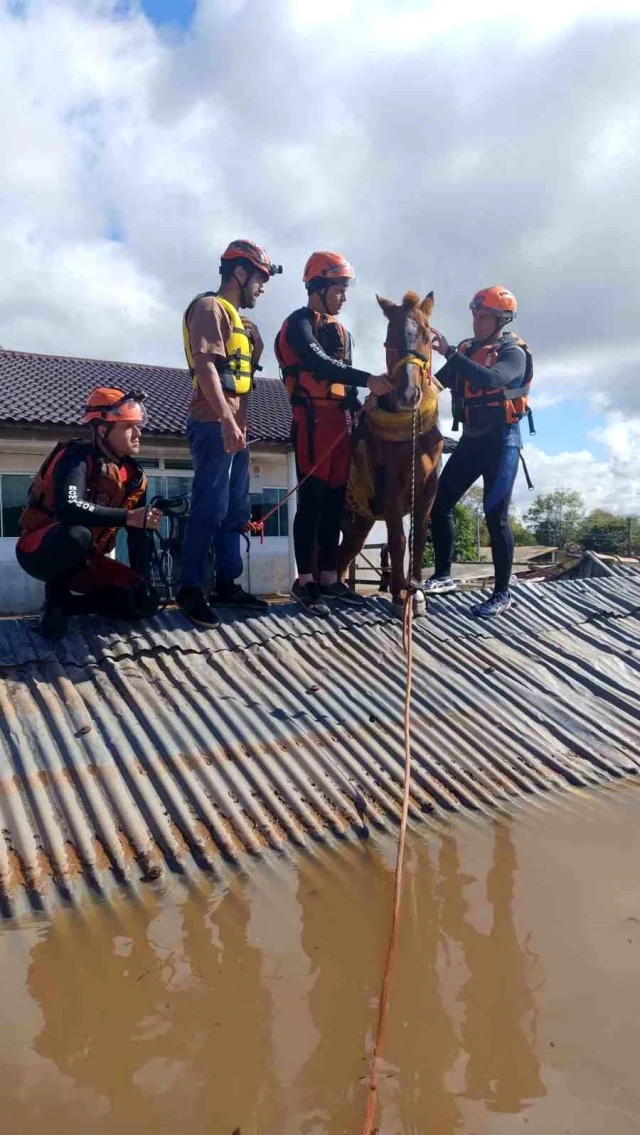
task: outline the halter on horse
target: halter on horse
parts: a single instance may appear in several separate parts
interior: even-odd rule
[[[415,495],[414,521],[415,535],[410,577],[420,580],[422,555],[425,546],[428,522],[437,483],[437,470],[443,443],[437,424],[438,404],[438,384],[432,380],[429,317],[434,305],[433,292],[421,300],[415,292],[406,292],[401,305],[377,296],[378,303],[390,323],[385,343],[388,373],[395,385],[391,394],[367,401],[363,424],[355,439],[347,496],[347,509],[343,522],[343,540],[340,552],[340,574],[343,579],[350,563],[360,551],[375,520],[384,518],[387,524],[391,567],[391,588],[394,604],[399,605],[402,591],[407,585],[404,562],[406,544],[402,520],[409,511],[413,487]]]

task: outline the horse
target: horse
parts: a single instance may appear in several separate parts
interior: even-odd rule
[[[386,521],[391,565],[390,585],[393,609],[398,613],[402,610],[403,594],[411,581],[420,581],[429,520],[437,489],[438,469],[444,442],[438,426],[438,394],[442,387],[432,375],[429,318],[434,308],[434,294],[430,291],[422,301],[417,293],[408,290],[399,305],[378,295],[377,301],[389,323],[385,342],[387,372],[394,385],[393,393],[380,397],[369,396],[353,437],[352,455],[339,555],[339,579],[345,580],[351,563],[360,552],[375,521],[382,518]],[[407,580],[404,564],[406,545],[403,517],[411,512],[412,475],[414,475],[413,555]],[[414,613],[423,615],[426,607],[423,593],[414,593]],[[414,470],[412,461],[414,428],[416,433]]]

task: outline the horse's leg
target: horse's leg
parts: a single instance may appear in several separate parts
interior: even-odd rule
[[[339,548],[338,559],[338,578],[345,583],[350,564],[360,553],[373,526],[373,520],[366,519],[352,512],[344,512],[342,520],[342,541]]]
[[[419,581],[422,577],[422,561],[427,538],[430,517],[438,486],[438,465],[442,446],[440,444],[435,452],[425,453],[420,456],[417,474],[419,488],[417,493],[413,558],[411,568],[413,580]]]
[[[391,564],[391,573],[390,586],[392,599],[397,600],[402,590],[406,585],[404,562],[406,547],[406,539],[404,531],[401,511],[396,507],[387,509],[385,517],[387,527],[389,552]]]
[[[390,563],[390,586],[392,601],[398,601],[402,590],[406,587],[404,560],[406,548],[406,539],[403,524],[403,503],[406,498],[406,487],[409,475],[406,463],[410,453],[409,447],[396,444],[392,446],[382,445],[381,450],[381,460],[386,469],[386,477],[384,507],[384,517],[387,528]]]

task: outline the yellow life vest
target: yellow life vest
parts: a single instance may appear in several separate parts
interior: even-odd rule
[[[232,325],[232,332],[225,344],[225,363],[217,366],[223,388],[226,392],[237,395],[247,394],[251,390],[253,377],[252,343],[236,308],[225,298],[214,292],[204,292],[196,296],[185,311],[183,319],[183,339],[185,353],[194,389],[198,386],[196,379],[188,325],[188,318],[195,304],[201,299],[208,296],[214,296],[227,313]]]

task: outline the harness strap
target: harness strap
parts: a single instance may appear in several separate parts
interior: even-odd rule
[[[427,369],[429,362],[428,357],[416,350],[412,350],[397,360],[392,369],[391,376],[393,378],[401,367],[408,363],[416,363],[421,364],[421,370]],[[431,377],[429,374],[429,382]]]
[[[510,389],[507,387],[498,387],[486,392],[486,393],[475,395],[472,400],[468,400],[466,404],[470,409],[479,408],[500,402],[513,401],[517,398],[526,396],[530,387],[521,387],[514,389]]]
[[[522,450],[520,448],[519,453],[519,458],[522,465],[528,489],[532,492],[534,489],[534,485],[531,479],[523,454]]]

